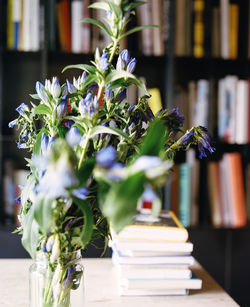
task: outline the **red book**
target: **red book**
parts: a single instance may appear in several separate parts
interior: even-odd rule
[[[230,195],[232,214],[232,227],[237,228],[246,226],[247,221],[246,214],[246,208],[245,195],[243,177],[243,173],[241,157],[240,153],[236,152],[234,153],[230,153],[226,154],[227,158],[228,172],[230,185],[228,191]]]
[[[248,80],[248,98],[249,96],[248,101],[248,143],[250,143],[250,77]]]
[[[63,22],[62,24],[63,28],[63,32],[65,43],[65,47],[67,52],[71,52],[71,26],[70,9],[69,0],[61,0],[61,6]]]

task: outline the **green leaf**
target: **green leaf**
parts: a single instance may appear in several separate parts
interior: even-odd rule
[[[39,104],[39,105],[35,107],[34,112],[36,114],[40,114],[49,115],[47,114],[51,115],[52,113],[50,109],[47,105],[43,104]]]
[[[122,17],[122,11],[118,5],[114,3],[114,1],[107,0],[108,3],[110,7],[110,10],[115,13],[116,17],[119,19],[123,18]]]
[[[159,156],[160,152],[164,149],[166,128],[163,121],[159,119],[154,119],[153,123],[152,121],[150,125],[150,126],[147,131],[148,131],[146,136],[143,141],[142,145],[140,149],[139,154],[142,155]]]
[[[81,234],[80,235],[82,246],[82,248],[86,248],[85,247],[89,242],[91,239],[93,231],[94,221],[93,214],[91,209],[89,206],[88,202],[84,200],[81,200],[75,197],[72,197],[73,202],[82,210],[84,217],[84,222]]]
[[[112,127],[96,126],[90,132],[90,137],[94,137],[92,136],[103,133],[106,133],[115,135],[120,136],[126,139],[126,140],[130,140],[129,136],[121,130],[117,128]]]
[[[79,182],[79,186],[81,187],[85,185],[86,185],[87,181],[91,175],[95,165],[95,159],[93,158],[89,158],[89,159],[85,161],[81,167],[77,172],[76,175]]]
[[[125,5],[124,9],[125,11],[132,10],[137,7],[144,4],[146,4],[149,2],[142,1],[138,1],[136,2],[130,3],[126,5]]]
[[[37,246],[38,244],[38,230],[39,228],[37,223],[34,218],[34,210],[33,205],[24,217],[23,215],[22,223],[23,231],[22,240],[22,244],[27,251],[33,259],[35,259]]]
[[[44,234],[46,235],[52,223],[52,216],[53,210],[52,206],[54,199],[44,196],[40,197],[39,197],[35,203],[33,203],[34,209],[34,217]]]
[[[83,22],[90,23],[99,27],[105,31],[110,37],[112,37],[112,33],[109,30],[105,24],[100,21],[90,18],[85,18],[81,20]]]
[[[89,5],[89,8],[97,9],[101,9],[107,11],[109,10],[109,5],[107,3],[103,2],[95,2],[97,3],[92,3],[94,4]]]
[[[35,145],[34,143],[33,150],[33,154],[35,155],[39,155],[41,152],[41,142],[42,134],[47,132],[45,128],[42,128],[38,134],[36,138]]]
[[[118,232],[122,230],[122,228],[129,224],[132,220],[136,212],[137,204],[139,198],[142,194],[144,190],[144,183],[145,179],[143,173],[136,173],[120,183],[118,183],[111,187],[103,203],[100,203],[103,214],[107,217],[115,231]]]
[[[40,100],[41,100],[39,96],[37,95],[39,94],[30,94],[30,95],[33,99]]]
[[[86,72],[91,74],[95,74],[95,73],[97,70],[94,66],[86,64],[76,64],[72,65],[69,65],[65,67],[62,71],[63,72],[64,72],[69,69],[80,69],[86,71]]]
[[[124,70],[119,71],[115,70],[113,71],[107,75],[106,80],[105,80],[107,84],[110,83],[110,88],[112,88],[112,82],[115,82],[116,85],[118,80],[126,79],[123,81],[130,82],[132,83],[130,84],[134,84],[141,88],[144,93],[149,96],[150,96],[149,93],[148,93],[144,83],[134,75],[131,73]]]
[[[58,131],[59,137],[64,139],[66,134],[68,130],[66,127],[62,126],[58,126]]]
[[[159,26],[155,25],[147,25],[143,26],[138,26],[133,28],[122,35],[121,34],[120,40],[129,35],[142,30],[148,28],[159,28]]]

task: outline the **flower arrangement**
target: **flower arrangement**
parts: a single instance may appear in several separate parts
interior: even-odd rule
[[[171,170],[175,153],[181,149],[187,150],[191,145],[197,145],[201,157],[215,150],[211,145],[211,139],[204,127],[193,127],[186,132],[182,131],[184,117],[175,109],[171,110],[163,109],[154,115],[148,105],[149,95],[145,86],[134,74],[136,62],[128,50],[119,51],[119,42],[126,36],[145,27],[136,27],[126,32],[126,27],[134,13],[136,7],[144,3],[140,1],[112,0],[104,2],[97,2],[91,5],[92,8],[106,11],[105,23],[91,19],[83,20],[101,28],[111,37],[111,43],[101,53],[97,48],[93,61],[89,64],[72,65],[63,69],[77,68],[84,71],[79,77],[60,85],[58,79],[45,80],[45,84],[36,81],[36,94],[32,95],[33,101],[30,106],[23,103],[17,108],[18,118],[9,123],[10,128],[16,126],[19,130],[18,148],[27,148],[32,154],[27,160],[30,172],[20,197],[21,211],[20,217],[21,227],[17,230],[22,236],[22,244],[34,259],[42,253],[48,262],[50,272],[43,295],[43,300],[50,306],[67,306],[65,298],[70,292],[66,289],[75,289],[79,282],[79,275],[73,261],[65,263],[64,254],[71,255],[81,249],[86,249],[87,244],[94,243],[97,238],[102,238],[106,248],[110,233],[109,224],[118,231],[131,222],[136,213],[138,201],[146,190],[150,190],[153,203],[153,214],[158,214],[160,210],[159,192],[166,180],[166,176]],[[127,101],[127,88],[134,83],[144,94],[136,101]]]

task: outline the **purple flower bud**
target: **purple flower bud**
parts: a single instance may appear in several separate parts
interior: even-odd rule
[[[120,55],[121,59],[126,63],[124,64],[128,64],[128,63],[130,59],[130,54],[128,50],[126,49],[124,49],[121,53]]]
[[[45,82],[45,89],[50,92],[51,87],[51,83],[50,80],[46,79]]]
[[[131,113],[135,106],[135,104],[131,104],[128,108],[127,111],[128,115]]]
[[[194,135],[194,131],[192,130],[190,131],[184,135],[181,139],[178,140],[178,143],[184,146],[187,146],[193,139]]]
[[[55,77],[53,77],[51,86],[50,93],[52,94],[53,98],[58,98],[60,96],[61,92],[61,88],[57,78]]]
[[[106,146],[108,147],[102,149],[97,153],[96,158],[97,163],[100,167],[105,168],[111,168],[114,164],[116,159],[117,153],[114,147],[110,146]]]
[[[135,69],[136,65],[136,59],[134,58],[132,59],[131,59],[127,66],[127,69],[126,70],[131,73],[133,73]]]
[[[94,96],[93,101],[93,106],[95,110],[98,109],[99,105],[98,101],[96,96]]]
[[[42,101],[47,102],[48,102],[48,97],[44,90],[43,91],[44,87],[43,84],[41,82],[37,81],[36,84],[36,90],[39,97]]]
[[[87,75],[86,71],[84,71],[81,76],[80,79],[80,83],[83,84],[85,82]]]
[[[47,153],[47,149],[49,140],[48,136],[44,133],[42,133],[41,142],[41,150],[43,155],[46,155]]]
[[[50,252],[51,251],[54,244],[55,238],[54,234],[53,236],[52,234],[47,241],[46,246],[47,253],[48,252]]]
[[[107,100],[111,100],[113,97],[113,90],[109,89],[110,84],[108,84],[105,89],[105,96]]]
[[[75,86],[67,80],[66,79],[68,91],[70,94],[77,92],[77,90]]]
[[[64,230],[66,231],[64,232],[68,232],[71,228],[73,224],[75,221],[74,219],[70,219],[65,226]]]
[[[68,131],[66,135],[66,139],[68,143],[71,147],[73,147],[79,144],[81,139],[81,136],[79,131],[76,126],[75,128],[74,126],[72,127],[71,127],[69,131]]]
[[[57,116],[58,118],[62,118],[66,115],[67,111],[68,103],[67,104],[67,99],[65,98],[64,100],[63,98],[57,107],[56,112],[57,110]]]
[[[63,282],[62,287],[65,289],[71,288],[70,287],[72,283],[72,278],[74,271],[74,267],[72,266],[70,266],[67,271],[67,275]]]
[[[46,243],[44,239],[41,243],[41,249],[45,254],[47,252],[46,247]]]
[[[126,98],[126,92],[127,94],[126,89],[124,89],[118,94],[117,99],[120,103],[121,102]]]
[[[22,104],[16,108],[16,110],[19,114],[23,116],[26,115],[25,112],[25,111],[29,111],[29,110],[28,106],[24,103],[20,103]]]
[[[135,126],[135,123],[133,121],[129,127],[128,128],[130,132]]]
[[[55,138],[54,137],[50,137],[49,140],[47,148],[47,152],[51,152],[50,151],[55,142]]]
[[[94,113],[94,109],[92,105],[91,104],[88,108],[88,115],[90,119],[92,117]]]
[[[87,106],[84,99],[81,99],[79,103],[79,109],[81,116],[82,116],[84,117],[87,113],[88,111]]]
[[[21,196],[19,196],[15,198],[15,202],[19,205],[21,204]]]
[[[62,96],[64,97],[65,96],[68,94],[68,88],[66,83],[63,88]]]
[[[88,90],[92,92],[93,93],[95,93],[98,87],[98,84],[97,83],[93,83],[89,86]]]
[[[65,127],[69,129],[70,129],[75,122],[72,120],[67,120],[65,123]]]
[[[108,67],[109,66],[108,57],[108,53],[103,53],[101,57],[99,59],[98,63],[98,67],[99,67],[101,71],[105,71]]]
[[[16,124],[17,126],[17,119],[14,120],[10,122],[9,122],[8,126],[9,128],[13,128]]]
[[[85,187],[75,190],[73,190],[73,195],[80,199],[85,200],[89,193],[89,190]]]
[[[89,105],[92,99],[92,93],[88,93],[85,98],[84,101],[86,105]]]

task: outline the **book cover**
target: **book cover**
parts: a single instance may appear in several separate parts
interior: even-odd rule
[[[201,289],[202,285],[202,280],[197,277],[194,273],[191,279],[152,279],[154,278],[148,279],[125,279],[125,278],[120,281],[123,286],[128,288],[129,289],[157,289],[161,288],[168,289],[177,289],[181,288],[192,289]]]
[[[173,296],[188,295],[188,289],[129,289],[125,287],[119,287],[119,294],[122,296]]]
[[[222,209],[220,193],[221,193],[220,189],[219,172],[219,166],[217,162],[210,162],[208,166],[208,173],[209,179],[208,177],[209,191],[210,209],[211,215],[211,221],[214,227],[220,227],[223,225],[222,214]]]
[[[154,0],[156,1],[152,1],[152,24],[160,26],[158,28],[154,28],[152,29],[153,37],[153,55],[156,56],[160,56],[164,54],[163,34],[162,32],[163,18],[162,10],[163,6],[163,0]]]
[[[193,35],[193,53],[194,57],[199,58],[203,57],[205,52],[204,49],[204,39],[205,35],[204,30],[205,32],[204,21],[204,17],[205,1],[203,0],[194,0],[194,16]]]
[[[64,38],[65,46],[65,50],[63,51],[71,52],[71,26],[70,11],[70,7],[69,0],[61,0],[61,4],[60,2],[61,8],[61,12],[62,16],[61,17],[63,21],[59,24],[61,25]]]
[[[136,215],[134,222],[130,225],[126,226],[118,235],[119,238],[130,239],[136,239],[157,240],[179,241],[183,242],[187,241],[188,237],[188,233],[174,213],[171,211],[162,211],[158,217],[154,217],[150,214],[141,213]],[[114,239],[116,236],[114,233],[113,235]]]
[[[75,0],[71,2],[71,26],[72,46],[72,52],[75,53],[81,53],[83,49],[83,39],[82,32],[83,24],[81,21],[83,18],[83,1]]]
[[[229,4],[229,58],[232,59],[236,59],[238,56],[238,41],[239,21],[239,6],[236,4]]]
[[[239,228],[237,227],[242,227],[246,226],[247,219],[246,218],[246,209],[245,196],[243,176],[242,162],[240,153],[237,152],[233,153],[229,153],[225,154],[228,165],[229,174],[230,182],[229,190],[232,208],[231,207],[232,213],[232,227]]]
[[[235,142],[239,144],[244,144],[248,142],[248,129],[249,121],[250,121],[248,116],[249,100],[248,102],[249,96],[249,82],[246,80],[238,80],[236,90],[237,101],[234,114],[235,118]]]
[[[129,279],[189,279],[192,277],[192,273],[190,269],[181,269],[169,268],[164,268],[164,266],[160,266],[154,265],[150,266],[146,266],[140,265],[136,266],[116,265],[115,268],[119,279],[124,279],[122,278]]]
[[[189,266],[193,264],[194,260],[193,256],[189,255],[182,255],[152,256],[141,256],[135,257],[125,256],[121,254],[118,250],[113,249],[112,260],[114,264],[118,264],[137,265],[169,265],[176,266],[182,265]]]
[[[141,255],[145,254],[148,255],[148,252],[156,254],[161,253],[174,253],[178,252],[185,253],[191,253],[193,249],[193,244],[190,242],[176,242],[166,241],[163,240],[161,241],[132,240],[129,240],[119,239],[119,237],[109,242],[112,247],[113,245],[117,249],[123,254],[129,255],[133,255],[137,252],[141,252]]]
[[[185,227],[191,226],[190,225],[190,177],[191,179],[190,166],[186,163],[181,163],[179,166],[179,189],[178,187],[179,193],[178,214],[181,224]]]
[[[225,59],[228,59],[229,57],[229,0],[220,0],[220,8],[221,16],[220,21],[221,21],[220,25],[221,41],[221,57]]]
[[[141,53],[148,56],[152,55],[153,51],[153,30],[149,28],[147,28],[140,31],[139,36],[140,42],[139,46]],[[138,26],[141,26],[148,25],[152,24],[152,5],[153,4],[149,3],[147,5],[143,5],[136,8],[137,18],[137,22]]]

